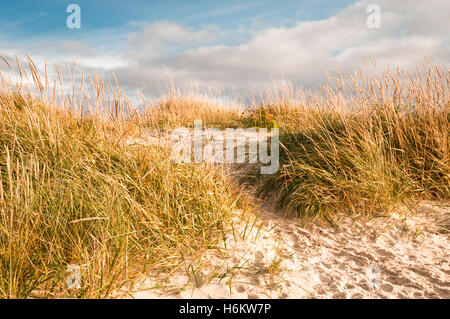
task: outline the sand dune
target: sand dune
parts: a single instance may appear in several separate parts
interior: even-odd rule
[[[260,205],[258,212],[258,222],[243,239],[230,235],[220,255],[216,250],[207,255],[203,265],[185,265],[173,273],[169,278],[146,278],[132,289],[123,289],[119,295],[130,298],[450,298],[450,203],[421,202],[414,208],[400,207],[386,213],[386,217],[362,218],[339,217],[339,229],[326,225],[285,218],[268,203]],[[236,212],[236,226],[240,235],[248,225],[239,220],[240,213]],[[132,143],[157,143],[158,139],[152,140],[132,140]]]
[[[222,259],[215,253],[210,255],[205,265],[197,265],[197,272],[189,276],[181,269],[162,285],[156,278],[148,278],[126,295],[132,298],[450,298],[450,242],[449,238],[450,222],[450,205],[426,202],[421,202],[414,213],[405,208],[392,212],[390,217],[353,220],[347,217],[342,217],[340,230],[320,225],[305,224],[298,221],[281,217],[266,207],[260,210],[261,228],[254,228],[246,241],[229,239],[227,251],[232,254]]]

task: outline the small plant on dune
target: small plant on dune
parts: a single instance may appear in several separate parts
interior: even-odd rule
[[[272,128],[277,128],[278,126],[277,122],[275,120],[274,115],[271,111],[271,110],[270,106],[266,106],[262,105],[256,109],[252,111],[250,116],[253,118],[254,122],[254,126],[258,127],[271,129]]]

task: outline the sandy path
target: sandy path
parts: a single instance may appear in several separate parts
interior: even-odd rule
[[[348,217],[342,217],[339,222],[340,230],[326,225],[305,224],[298,220],[281,217],[267,204],[261,206],[258,213],[260,222],[259,227],[254,226],[244,239],[230,236],[226,242],[227,246],[221,255],[214,251],[207,255],[204,265],[189,265],[175,272],[169,279],[147,278],[140,284],[126,292],[126,297],[137,298],[450,298],[450,203],[440,203],[422,202],[412,211],[406,208],[400,208],[390,212],[389,217],[353,220]],[[245,225],[236,216],[236,224],[242,235]]]
[[[363,222],[345,219],[340,230],[324,226],[304,225],[297,221],[285,219],[262,209],[262,226],[258,229],[254,228],[246,241],[234,241],[231,237],[228,243],[229,255],[223,259],[212,253],[204,265],[197,265],[190,276],[183,270],[178,271],[161,288],[151,288],[162,284],[155,279],[147,279],[139,286],[129,293],[128,297],[137,298],[450,298],[450,259],[449,220],[450,206],[422,203],[418,207],[418,212],[413,215],[407,212],[395,213],[389,218],[378,218]]]

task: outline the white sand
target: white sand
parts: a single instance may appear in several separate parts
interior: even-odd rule
[[[406,209],[401,212],[393,212],[390,218],[376,218],[369,221],[353,221],[349,218],[342,218],[340,231],[323,225],[303,225],[298,221],[277,216],[266,209],[261,211],[263,223],[260,229],[254,228],[246,241],[229,239],[228,244],[228,258],[219,258],[217,253],[211,253],[205,265],[194,265],[189,277],[185,270],[176,271],[168,281],[160,282],[154,278],[149,278],[126,294],[132,298],[450,298],[450,242],[449,238],[450,222],[450,205],[425,203],[419,204],[417,213],[411,214]],[[277,272],[276,261],[281,261]]]

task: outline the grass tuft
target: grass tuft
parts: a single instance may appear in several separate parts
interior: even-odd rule
[[[101,298],[109,296],[114,290],[134,278],[134,274],[170,269],[180,264],[185,256],[195,256],[201,251],[216,247],[229,230],[233,209],[245,206],[245,201],[241,199],[236,186],[217,169],[203,164],[176,164],[170,160],[170,149],[157,146],[129,146],[121,140],[123,133],[99,116],[77,116],[65,109],[47,106],[36,100],[16,95],[1,96],[0,123],[0,296],[4,298],[57,297]],[[81,266],[82,289],[68,289],[66,282],[68,265]]]

